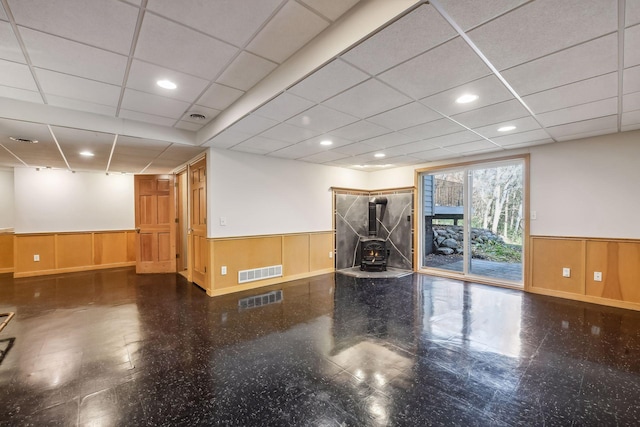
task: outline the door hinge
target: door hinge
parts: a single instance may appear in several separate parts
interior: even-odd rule
[[[204,270],[205,274],[207,272],[207,268],[205,265]]]
[[[177,218],[175,218],[175,223],[179,223],[179,219]]]
[[[207,224],[207,220],[205,216],[204,221],[205,226]]]
[[[180,254],[177,253],[176,255],[176,259],[180,258]]]

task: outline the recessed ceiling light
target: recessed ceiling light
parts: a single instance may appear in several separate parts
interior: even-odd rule
[[[82,156],[89,157],[93,157],[94,155],[94,153],[87,151],[83,151],[79,153]]]
[[[324,140],[320,142],[320,145],[327,146],[332,145],[333,143],[332,141],[328,140]]]
[[[516,129],[516,126],[510,125],[506,126],[504,126],[497,129],[500,132],[507,132]]]
[[[376,153],[375,155],[374,153],[374,157],[378,158],[382,158],[386,156],[384,153]]]
[[[463,103],[461,104],[473,102],[479,98],[478,95],[472,94],[465,94],[456,99],[457,104],[458,103]]]
[[[9,139],[16,142],[25,143],[38,143],[38,140],[34,140],[25,138],[17,137],[9,137]]]
[[[157,81],[157,85],[165,89],[170,89],[172,90],[177,88],[177,86],[174,82],[164,79],[166,80],[161,80]]]

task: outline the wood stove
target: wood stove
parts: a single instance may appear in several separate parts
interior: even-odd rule
[[[361,238],[359,246],[361,258],[360,269],[368,271],[386,271],[387,267],[387,260],[390,252],[386,247],[386,240],[378,237],[377,228],[378,217],[377,216],[377,206],[381,205],[380,221],[382,221],[386,208],[387,200],[385,197],[377,197],[369,200],[369,225],[368,238]]]

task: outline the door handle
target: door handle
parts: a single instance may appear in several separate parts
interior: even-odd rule
[[[138,233],[139,234],[141,230],[140,228],[136,228],[135,230],[137,234]]]

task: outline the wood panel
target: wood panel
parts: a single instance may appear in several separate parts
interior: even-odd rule
[[[56,235],[56,255],[57,263],[56,268],[70,268],[91,265],[93,262],[93,250],[92,246],[93,240],[92,235],[87,233],[80,234],[64,234]]]
[[[587,252],[586,271],[586,295],[629,302],[640,303],[640,243],[636,242],[602,241],[588,241],[586,248]],[[593,279],[596,271],[602,273],[602,282],[597,282]]]
[[[215,241],[213,258],[214,262],[212,269],[213,273],[212,275],[215,288],[220,288],[238,285],[238,271],[243,270],[282,264],[282,238],[280,235],[271,237],[245,238],[241,239],[219,240]],[[227,274],[223,276],[221,273],[221,266],[227,266]]]
[[[309,235],[306,234],[302,235],[289,235],[283,236],[283,261],[283,275],[287,276],[305,273],[309,272],[309,249],[310,245],[309,240]]]
[[[55,236],[52,234],[47,234],[43,235],[29,235],[25,236],[15,235],[15,268],[14,273],[35,272],[45,270],[54,270],[56,266],[55,261]],[[34,255],[38,254],[41,261],[34,261]]]
[[[532,274],[531,287],[580,294],[584,294],[584,244],[583,240],[573,239],[531,238]],[[562,276],[563,268],[571,268],[571,277],[567,278]]]
[[[94,264],[98,265],[122,263],[127,262],[128,258],[127,253],[127,235],[123,232],[115,232],[113,233],[96,233],[94,236]]]
[[[135,262],[136,258],[136,234],[137,233],[128,231],[127,233],[126,231],[127,247],[127,262]]]
[[[333,233],[324,233],[320,234],[310,234],[310,271],[324,270],[335,267],[335,261],[333,257],[329,257],[329,253],[333,253],[334,244],[333,241]]]
[[[0,273],[5,273],[14,271],[14,235],[11,233],[0,233]]]

